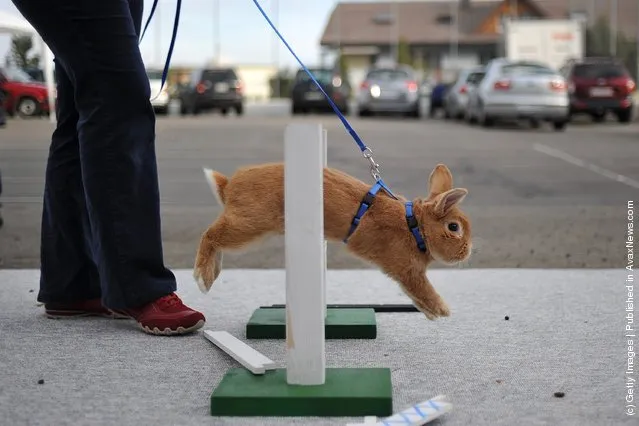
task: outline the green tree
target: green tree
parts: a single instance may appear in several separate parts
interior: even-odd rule
[[[406,40],[404,38],[400,38],[397,47],[398,51],[397,52],[397,63],[412,66],[413,64],[413,59],[411,54],[410,47]]]
[[[601,15],[593,26],[587,29],[586,34],[585,50],[586,56],[609,56],[612,33],[607,17]],[[635,79],[639,78],[637,75],[637,43],[627,37],[622,33],[618,31],[616,43],[616,57],[622,60]]]
[[[13,36],[11,42],[10,59],[16,66],[22,68],[39,67],[40,60],[40,56],[36,54],[30,56],[30,52],[33,47],[33,41],[31,36]]]

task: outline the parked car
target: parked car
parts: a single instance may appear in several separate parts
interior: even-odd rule
[[[151,103],[156,113],[164,115],[168,114],[169,110],[170,98],[167,84],[160,90],[162,86],[162,78],[163,70],[147,69],[146,73],[149,80],[151,95]]]
[[[205,68],[194,71],[188,85],[182,88],[180,92],[181,114],[197,114],[202,111],[211,110],[220,110],[223,115],[226,115],[232,108],[238,116],[243,114],[244,105],[243,84],[234,68],[230,67],[224,68]]]
[[[457,79],[446,93],[443,100],[444,114],[445,118],[450,118],[461,119],[465,116],[468,99],[469,91],[472,87],[477,85],[485,75],[485,71],[483,67],[474,67],[462,70],[459,74]]]
[[[418,80],[413,69],[407,66],[400,66],[378,67],[369,70],[359,89],[357,100],[359,116],[368,116],[375,113],[400,113],[417,118],[421,116],[420,103],[420,93]]]
[[[445,98],[452,84],[450,83],[441,82],[436,84],[433,88],[430,93],[429,106],[429,117],[435,117],[435,116],[439,110],[444,110]]]
[[[300,69],[296,74],[291,90],[291,111],[293,115],[313,111],[332,111],[331,107],[324,95],[304,69]],[[348,114],[349,110],[349,101],[351,94],[351,88],[348,81],[331,68],[309,68],[309,70],[320,84],[322,88],[338,108],[344,114]]]
[[[472,92],[471,90],[466,113],[466,120],[470,123],[478,122],[485,127],[490,127],[498,120],[528,119],[535,128],[543,121],[551,122],[555,130],[564,130],[569,119],[569,100],[566,81],[557,71],[543,63],[532,61],[514,61],[502,58],[490,60],[485,68],[485,76]]]
[[[624,64],[619,60],[612,58],[586,58],[579,61],[572,61],[563,66],[561,71],[567,81],[570,98],[570,115],[581,113],[589,114],[595,121],[599,122],[604,120],[608,112],[614,113],[618,121],[624,123],[630,122],[633,116],[634,103],[632,94],[636,89],[636,85]]]
[[[24,71],[18,68],[10,67],[0,68],[0,88],[3,92],[5,97],[4,102],[4,108],[8,115],[12,116],[16,114],[22,117],[32,117],[49,114],[48,92],[45,84],[36,81]]]

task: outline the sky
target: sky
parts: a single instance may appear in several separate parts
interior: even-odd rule
[[[213,0],[183,0],[177,37],[171,65],[201,66],[213,59],[215,52],[215,34],[220,34],[220,55],[223,62],[238,64],[276,64],[276,55],[274,48],[276,34],[262,16],[252,0],[219,0],[220,24],[217,29]],[[318,65],[320,58],[319,40],[330,15],[338,0],[257,0],[267,14],[271,15],[274,2],[279,5],[277,28],[306,66]],[[140,47],[146,66],[163,65],[169,48],[175,13],[175,0],[160,0],[155,14]],[[296,67],[297,63],[284,44],[278,41],[279,65]],[[0,59],[2,64],[10,45],[10,35],[0,33]],[[21,16],[10,0],[0,0],[0,10]],[[152,0],[145,0],[144,25],[152,4]],[[161,42],[156,43],[158,32]]]

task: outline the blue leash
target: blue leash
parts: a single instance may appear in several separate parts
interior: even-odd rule
[[[168,76],[169,69],[177,35],[182,0],[176,0],[176,9],[174,21],[174,26],[171,40],[167,57],[163,71],[161,85],[160,90],[153,99],[157,98],[161,93],[166,83]],[[141,43],[151,21],[157,7],[159,0],[154,0],[153,4],[142,33],[140,38],[139,43]]]
[[[277,29],[271,20],[260,5],[257,0],[252,0],[262,15],[300,65],[313,81],[322,93],[339,119],[342,123],[347,131],[352,137],[362,152],[364,157],[368,159],[371,165],[370,173],[377,183],[393,198],[397,199],[384,182],[381,177],[381,173],[379,169],[379,165],[374,160],[372,150],[366,146],[347,120],[313,75],[295,53],[284,38]]]

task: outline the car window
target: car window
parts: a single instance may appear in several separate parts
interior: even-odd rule
[[[368,79],[380,80],[388,81],[401,80],[411,78],[408,72],[403,70],[385,69],[379,69],[375,70],[369,72],[367,76]]]
[[[474,84],[481,82],[485,75],[485,72],[481,71],[483,72],[474,72],[470,73],[466,80],[467,83]]]
[[[163,72],[162,71],[152,70],[147,70],[147,76],[149,80],[161,80]]]
[[[35,80],[31,76],[22,70],[17,68],[6,68],[2,70],[4,74],[8,81],[18,82],[23,83],[33,82]]]
[[[230,69],[226,69],[222,70],[204,70],[202,74],[202,80],[210,81],[213,83],[226,81],[233,80],[237,79],[236,75],[234,71]]]
[[[331,84],[334,73],[329,69],[308,69],[313,75],[317,81],[323,84]],[[308,82],[312,81],[311,77],[307,74],[305,70],[299,70],[296,75],[296,82]]]
[[[616,64],[579,64],[574,67],[573,76],[579,78],[590,78],[594,79],[599,78],[610,78],[623,77],[627,76],[627,72],[623,66]]]
[[[551,75],[557,73],[552,68],[539,64],[529,63],[525,63],[521,62],[519,63],[515,63],[509,64],[502,66],[501,71],[503,75],[513,76],[520,75]]]

